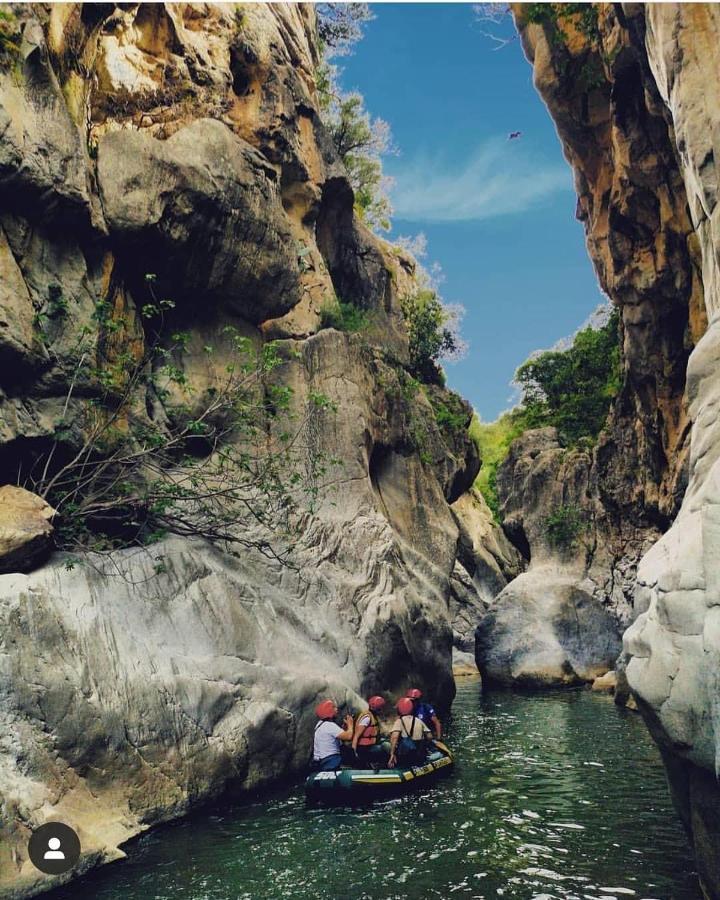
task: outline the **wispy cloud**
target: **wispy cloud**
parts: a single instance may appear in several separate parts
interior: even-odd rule
[[[480,220],[524,212],[557,192],[572,190],[571,176],[567,166],[532,157],[531,148],[522,146],[519,140],[511,142],[504,139],[493,139],[482,143],[464,165],[452,165],[445,161],[420,157],[393,166],[393,186],[391,194],[395,217],[403,220],[431,223]]]

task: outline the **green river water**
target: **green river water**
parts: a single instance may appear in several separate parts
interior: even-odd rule
[[[617,709],[610,698],[580,691],[527,695],[507,693],[482,694],[477,682],[460,683],[447,738],[457,753],[457,767],[448,777],[415,793],[360,809],[306,808],[301,784],[284,788],[248,805],[216,809],[149,833],[127,847],[128,860],[108,866],[62,890],[45,895],[50,900],[284,900],[344,900],[351,897],[379,900],[421,900],[428,898],[491,898],[599,900],[699,900],[688,843],[671,805],[659,756],[638,715]]]

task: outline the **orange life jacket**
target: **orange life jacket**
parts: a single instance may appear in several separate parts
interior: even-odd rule
[[[365,727],[358,741],[358,746],[366,747],[375,745],[377,743],[379,730],[378,725],[378,720],[369,709],[358,714],[356,721],[356,726],[363,717],[364,719],[367,715],[370,719],[370,724]]]

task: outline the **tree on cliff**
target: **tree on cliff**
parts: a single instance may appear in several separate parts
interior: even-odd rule
[[[599,328],[587,327],[578,332],[567,349],[545,351],[534,356],[520,366],[516,374],[516,380],[522,391],[522,402],[518,412],[525,429],[551,425],[557,428],[562,441],[567,445],[576,446],[582,442],[594,442],[605,423],[610,405],[620,386],[619,315],[614,309],[606,323]]]
[[[292,390],[277,376],[286,359],[273,341],[257,349],[231,326],[224,328],[217,345],[191,349],[189,333],[169,329],[165,320],[175,304],[155,298],[151,276],[147,276],[152,299],[142,307],[140,316],[120,315],[107,300],[96,303],[97,331],[87,326],[79,335],[63,416],[50,446],[27,456],[17,481],[45,499],[57,510],[56,541],[62,550],[101,550],[152,543],[168,533],[204,538],[231,550],[233,546],[252,547],[276,559],[287,560],[294,512],[312,507],[325,466],[323,454],[306,452],[307,422],[331,404],[320,394],[310,394],[304,413],[298,416],[291,410]],[[211,373],[203,390],[191,385],[184,360],[191,351],[205,356],[204,373]]]
[[[364,106],[364,99],[359,92],[343,93],[339,85],[340,71],[330,61],[333,57],[351,54],[353,45],[362,38],[362,25],[374,17],[366,3],[323,3],[316,6],[319,37],[323,58],[316,74],[320,110],[337,152],[344,164],[355,195],[355,210],[359,217],[372,229],[389,231],[392,210],[388,194],[391,180],[383,174],[382,155],[394,153],[389,124],[380,118],[371,118]]]
[[[368,3],[343,3],[331,2],[317,4],[315,8],[318,26],[318,36],[325,51],[328,56],[346,55],[352,51],[352,46],[363,37],[363,25],[374,18]]]
[[[381,155],[394,152],[389,124],[380,118],[371,119],[364,106],[364,98],[358,93],[337,96],[331,101],[326,114],[326,121],[337,152],[344,164],[355,195],[355,209],[359,216],[371,227],[386,231],[390,229],[391,204],[387,192],[392,181],[383,174]]]

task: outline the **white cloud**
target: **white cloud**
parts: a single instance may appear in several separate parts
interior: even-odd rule
[[[394,185],[391,195],[395,218],[404,220],[431,223],[480,220],[524,212],[557,192],[573,190],[571,176],[567,166],[531,158],[529,147],[521,145],[521,140],[492,139],[481,144],[465,164],[451,166],[448,162],[419,157],[394,171]]]

